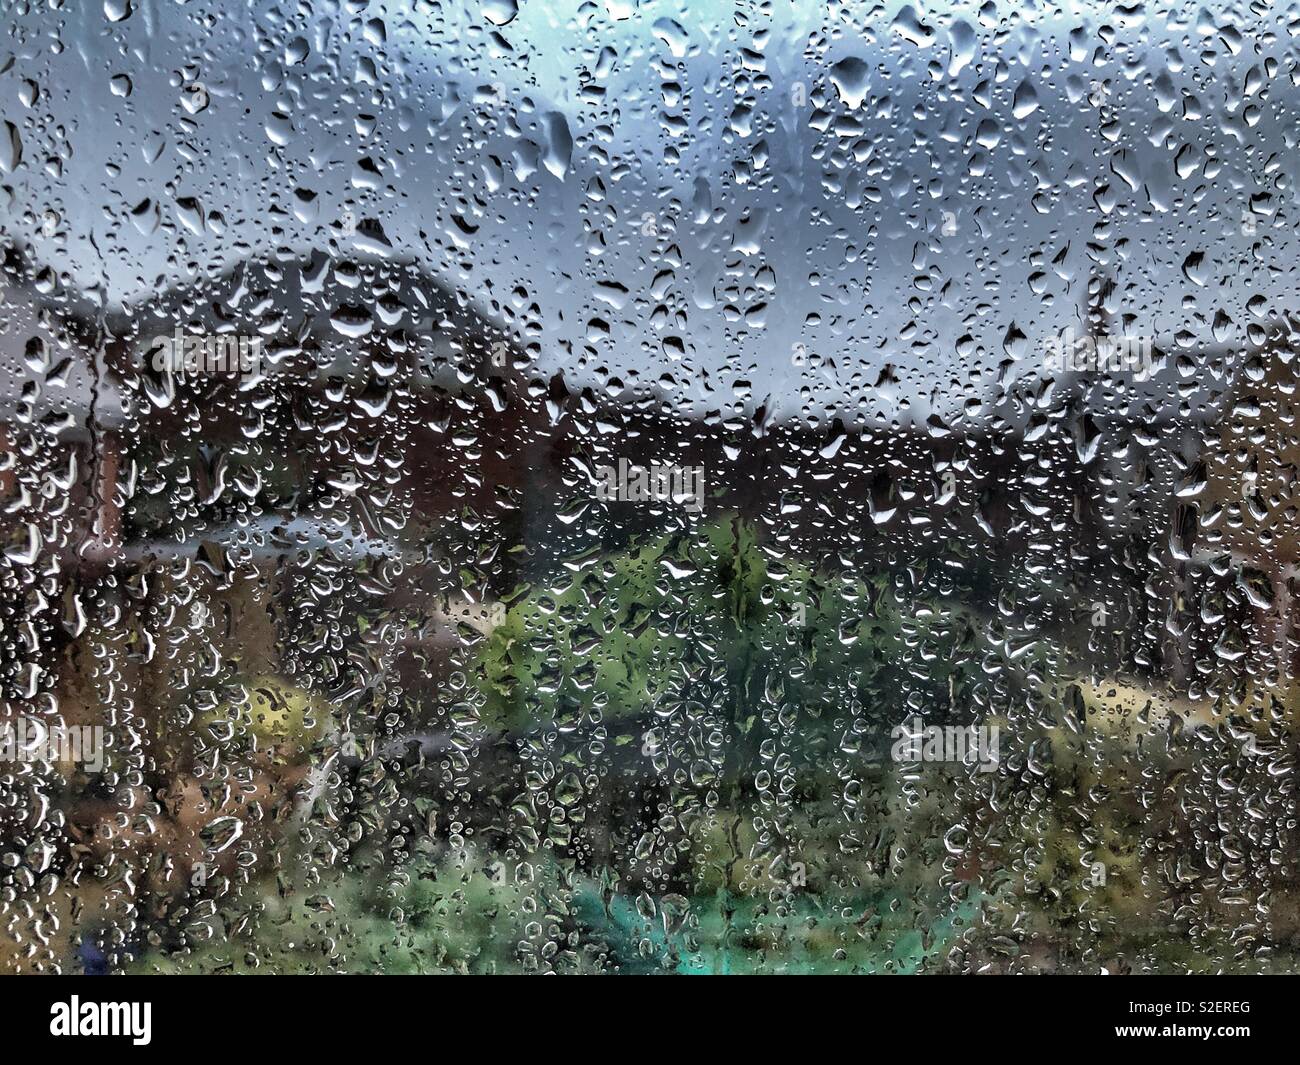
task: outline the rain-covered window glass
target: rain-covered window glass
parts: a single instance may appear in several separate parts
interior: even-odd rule
[[[29,973],[1156,973],[1288,971],[1300,948],[1295,759],[1300,710],[1297,562],[1299,13],[1290,3],[689,0],[14,0],[0,19],[0,972]]]

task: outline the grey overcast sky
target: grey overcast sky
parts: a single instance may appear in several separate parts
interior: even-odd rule
[[[209,21],[186,4],[146,0],[115,22],[95,3],[68,14],[67,47],[56,55],[31,15],[8,47],[21,56],[45,55],[46,82],[28,87],[30,61],[1,73],[7,141],[5,230],[25,237],[33,256],[116,309],[278,251],[305,254],[335,240],[342,253],[410,260],[536,349],[537,369],[579,382],[656,388],[683,410],[750,408],[767,397],[781,419],[838,414],[875,420],[978,412],[1015,378],[1039,375],[1045,339],[1074,323],[1091,272],[1116,280],[1115,310],[1126,331],[1170,345],[1247,344],[1247,327],[1294,309],[1297,55],[1284,11],[1169,16],[1160,4],[1098,10],[1087,4],[881,4],[847,13],[835,4],[542,3],[532,0],[444,5],[438,22],[424,3],[321,4],[307,17],[291,6],[256,3]],[[381,223],[389,248],[338,231],[348,212]]]

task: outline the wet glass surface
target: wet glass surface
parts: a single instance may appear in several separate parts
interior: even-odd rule
[[[671,2],[51,2],[6,5],[0,84],[0,972],[1133,973],[1292,972],[1300,942],[1296,795],[1297,681],[1296,197],[1300,14],[1294,4],[676,3]]]

